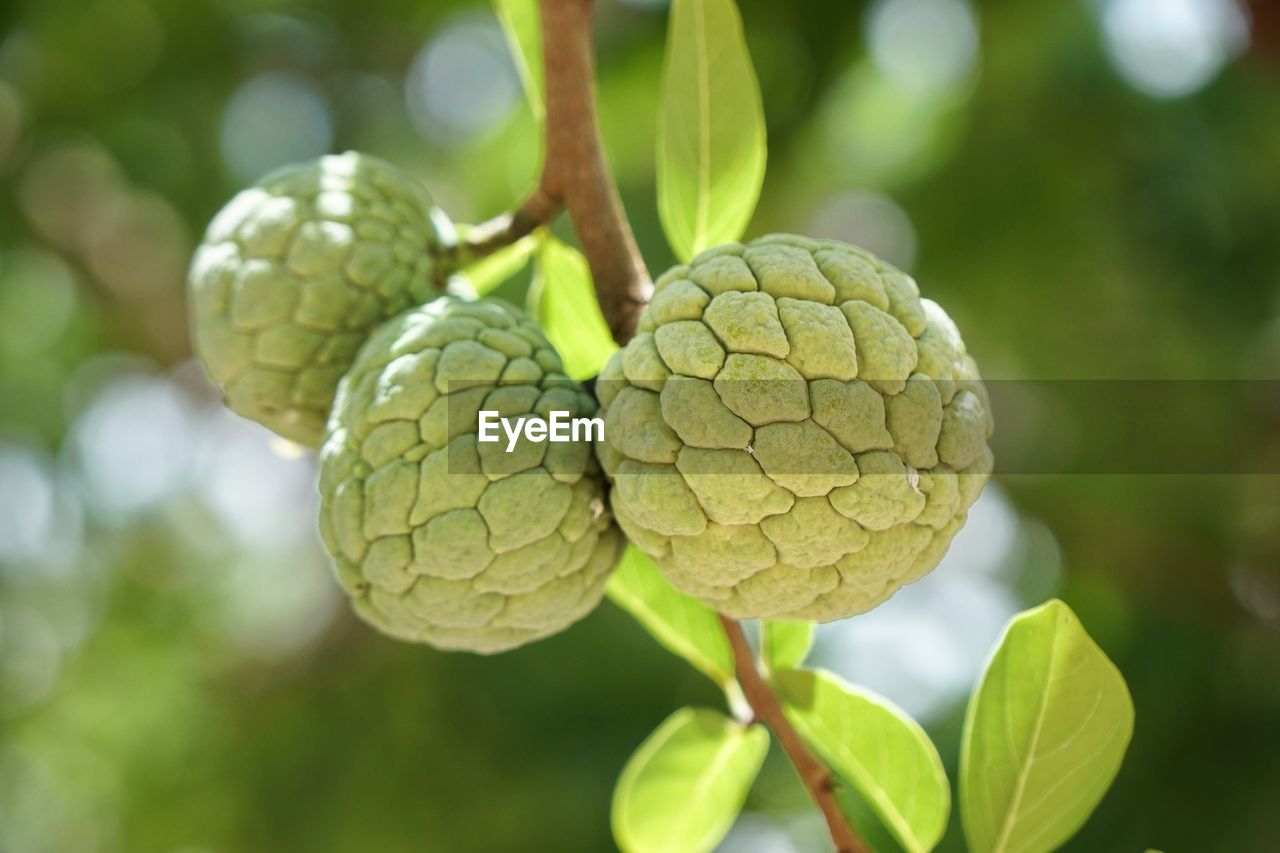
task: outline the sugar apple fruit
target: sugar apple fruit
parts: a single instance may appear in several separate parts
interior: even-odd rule
[[[441,247],[453,242],[452,228],[421,185],[394,165],[369,155],[351,152],[284,168],[235,196],[213,220],[194,258],[189,276],[195,349],[232,410],[306,446],[318,447],[338,381],[373,328],[396,313],[440,295],[447,271],[435,260]]]
[[[595,385],[605,417],[605,437],[596,450],[611,483],[613,513],[630,539],[650,555],[675,586],[734,618],[835,620],[868,610],[937,565],[993,468],[987,441],[992,428],[988,397],[955,326],[937,304],[921,299],[913,279],[853,245],[775,234],[749,243],[715,247],[659,277],[634,339],[608,362]]]
[[[510,419],[535,413],[545,419],[553,409],[579,418],[595,414],[595,400],[564,374],[560,359],[529,315],[500,301],[469,302],[445,297],[393,318],[373,333],[340,385],[320,456],[321,532],[342,583],[360,616],[389,635],[442,648],[487,653],[502,651],[560,631],[589,612],[599,602],[607,577],[620,556],[624,539],[606,510],[604,482],[587,439],[566,443],[522,441],[509,453],[505,435],[497,444],[478,441],[478,412],[490,410]]]

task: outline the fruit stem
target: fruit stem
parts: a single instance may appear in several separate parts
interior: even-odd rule
[[[824,817],[838,853],[868,853],[869,849],[848,821],[837,802],[835,778],[829,769],[816,758],[786,717],[777,696],[761,674],[742,628],[738,621],[719,615],[734,655],[736,674],[746,699],[757,719],[764,721],[774,733]]]
[[[473,263],[524,238],[538,228],[552,223],[563,209],[561,202],[550,196],[539,184],[522,202],[517,208],[471,227],[455,248],[451,259],[455,268]]]
[[[539,189],[552,199],[561,201],[567,209],[591,271],[600,308],[617,343],[625,344],[634,334],[638,316],[652,294],[652,283],[624,212],[614,179],[606,161],[598,126],[595,106],[593,0],[539,0],[546,84],[545,163]]]

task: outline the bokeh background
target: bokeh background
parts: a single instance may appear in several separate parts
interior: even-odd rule
[[[608,851],[611,784],[633,748],[679,703],[719,703],[713,688],[608,603],[566,634],[497,658],[444,654],[387,640],[354,622],[316,541],[313,458],[224,411],[189,352],[183,282],[186,262],[206,221],[236,189],[281,163],[354,147],[391,158],[422,178],[455,219],[474,222],[508,207],[531,183],[539,145],[495,14],[483,1],[11,0],[0,5],[0,851],[131,851]],[[955,316],[987,376],[1002,378],[1280,378],[1280,9],[1260,0],[1060,0],[1048,4],[951,0],[742,0],[746,31],[763,89],[771,146],[767,181],[751,234],[782,229],[857,241],[911,272]],[[1280,836],[1280,477],[1020,476],[993,481],[940,569],[869,615],[821,629],[814,660],[895,700],[926,723],[954,776],[964,699],[1008,616],[1053,594],[1067,600],[1128,678],[1138,711],[1135,740],[1115,786],[1070,851],[1277,851]],[[599,0],[602,127],[641,246],[655,271],[672,261],[656,217],[652,152],[666,10],[662,0]],[[822,830],[790,768],[774,755],[723,851],[754,853],[823,850]],[[1086,445],[1094,424],[1069,410],[1059,413]],[[956,819],[944,849],[963,849]]]

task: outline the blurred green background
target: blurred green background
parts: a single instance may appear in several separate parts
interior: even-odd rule
[[[398,644],[356,624],[341,600],[316,538],[313,459],[224,411],[188,351],[183,272],[205,222],[240,187],[277,164],[356,147],[390,158],[419,176],[458,221],[476,221],[505,209],[531,184],[539,147],[496,17],[482,1],[10,0],[0,6],[0,851],[599,851],[612,849],[607,816],[612,783],[631,750],[679,703],[718,704],[714,689],[609,604],[563,635],[491,660]],[[954,317],[989,378],[1275,378],[1280,375],[1280,13],[1264,0],[1063,0],[1047,3],[946,0],[740,0],[769,120],[770,169],[751,235],[782,229],[857,241],[911,272]],[[954,776],[964,699],[1008,616],[1051,595],[1063,596],[1129,679],[1138,713],[1135,739],[1115,786],[1070,851],[1280,851],[1280,477],[1017,476],[996,479],[940,569],[869,615],[821,629],[814,661],[884,693],[924,721]],[[663,0],[599,0],[602,127],[642,249],[655,272],[672,261],[655,216],[653,142],[666,11]],[[791,769],[774,755],[723,851],[771,853],[825,849],[821,827]],[[944,849],[963,849],[956,825]]]

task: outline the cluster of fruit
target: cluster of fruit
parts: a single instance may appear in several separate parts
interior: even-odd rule
[[[278,172],[238,195],[213,221],[191,267],[195,349],[232,409],[303,445],[320,448],[321,533],[359,615],[388,634],[446,648],[495,653],[560,631],[594,608],[627,540],[647,552],[675,586],[735,618],[837,619],[867,610],[937,564],[990,473],[990,407],[973,361],[946,313],[920,296],[912,279],[852,245],[781,235],[714,248],[659,277],[636,336],[604,367],[591,393],[566,375],[557,352],[528,314],[499,300],[470,298],[449,264],[452,228],[418,183],[388,162],[349,152]],[[506,417],[603,417],[604,437],[569,443],[522,442],[514,449],[477,440],[482,411]]]

